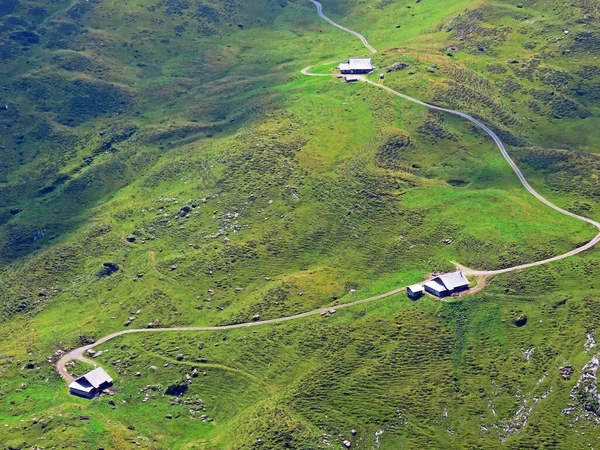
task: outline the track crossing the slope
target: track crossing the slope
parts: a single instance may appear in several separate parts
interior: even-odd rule
[[[343,304],[321,308],[285,317],[220,326],[188,327],[155,328],[133,329],[122,330],[103,337],[91,344],[74,349],[64,355],[56,362],[55,366],[58,372],[65,381],[71,382],[75,379],[68,371],[66,366],[70,361],[77,360],[85,362],[89,364],[95,364],[95,362],[85,356],[86,352],[101,344],[120,336],[136,333],[149,333],[183,331],[218,331],[235,329],[280,323],[288,321],[316,315],[324,315],[342,309],[379,300],[404,292],[407,287],[401,287],[385,293]]]
[[[465,113],[458,111],[429,104],[362,77],[363,81],[383,89],[395,95],[407,100],[424,106],[431,109],[459,116],[473,123],[491,137],[499,149],[502,155],[516,174],[523,186],[534,196],[539,200],[551,208],[561,213],[585,222],[589,223],[598,228],[599,232],[593,239],[584,245],[566,253],[542,260],[534,262],[497,270],[475,270],[458,265],[467,275],[484,275],[488,276],[500,274],[537,266],[560,260],[578,254],[591,248],[600,242],[600,223],[589,218],[581,216],[556,206],[536,191],[531,186],[519,168],[510,156],[503,143],[494,131],[480,121]]]

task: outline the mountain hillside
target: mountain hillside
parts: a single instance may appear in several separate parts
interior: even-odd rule
[[[332,76],[308,77],[300,71],[335,75],[337,63],[350,57],[372,57],[377,70],[367,79],[432,104],[462,111],[484,122],[499,136],[535,190],[563,209],[600,221],[600,5],[599,1],[427,0],[322,0],[324,13],[335,22],[363,34],[378,51],[371,55],[358,38],[322,20],[310,0],[102,0],[74,1],[0,0],[0,325],[0,448],[215,449],[348,448],[415,449],[593,448],[599,438],[600,402],[597,392],[598,248],[546,265],[478,280],[473,294],[441,301],[427,296],[413,302],[403,293],[338,310],[339,306],[423,281],[433,273],[454,271],[453,261],[476,270],[508,268],[566,253],[593,239],[595,227],[553,210],[528,193],[487,134],[466,120],[409,102],[366,83],[346,83]],[[115,379],[114,392],[90,401],[71,396],[54,366],[61,354],[120,330],[241,324],[290,316],[324,307],[324,313],[251,328],[134,333],[102,343],[87,355]],[[91,367],[80,360],[67,365],[70,373],[82,375]]]

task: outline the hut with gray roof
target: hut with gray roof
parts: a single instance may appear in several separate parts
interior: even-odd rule
[[[361,74],[367,74],[374,70],[374,66],[372,64],[371,59],[361,58],[350,58],[347,63],[341,63],[338,67],[342,74],[350,74],[354,75]]]
[[[468,280],[462,271],[458,271],[438,276],[428,281],[423,284],[425,291],[441,298],[469,289],[469,282]]]
[[[78,378],[69,385],[69,390],[71,394],[87,398],[93,398],[99,395],[104,390],[112,386],[113,380],[103,369],[99,367]]]

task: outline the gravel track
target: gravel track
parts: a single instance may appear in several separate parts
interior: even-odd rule
[[[57,370],[63,379],[69,383],[73,381],[74,377],[70,374],[66,368],[66,364],[74,360],[82,361],[94,365],[94,361],[85,357],[87,351],[114,338],[128,334],[139,333],[152,333],[182,331],[218,331],[252,327],[270,324],[275,324],[297,319],[316,315],[327,314],[334,310],[338,310],[378,300],[404,292],[407,287],[402,287],[386,293],[348,303],[322,308],[293,315],[279,318],[235,324],[219,326],[191,327],[152,328],[138,329],[129,329],[118,331],[103,337],[91,344],[74,349],[62,356],[55,365]]]
[[[378,51],[369,44],[366,38],[361,34],[343,26],[336,23],[323,14],[322,7],[321,3],[316,0],[310,0],[316,7],[318,15],[323,19],[332,25],[344,31],[354,35],[360,39],[365,47],[371,51],[371,53],[375,53]]]

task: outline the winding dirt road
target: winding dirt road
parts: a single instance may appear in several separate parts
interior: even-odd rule
[[[497,270],[474,270],[457,263],[453,263],[467,275],[478,276],[491,276],[520,270],[546,264],[573,256],[589,249],[596,245],[600,240],[600,223],[591,219],[563,209],[555,205],[533,189],[517,165],[512,159],[498,135],[486,125],[473,117],[463,112],[433,105],[409,96],[386,86],[369,80],[364,76],[359,76],[360,80],[387,91],[394,95],[427,108],[443,112],[461,117],[471,122],[490,136],[525,188],[539,200],[551,208],[563,214],[588,223],[596,227],[599,232],[591,241],[566,253],[542,260],[534,262]],[[366,47],[373,53],[377,52],[366,40],[363,36],[349,30],[325,17],[322,12],[322,6],[317,0],[309,0],[317,6],[317,12],[328,22],[335,26],[358,36]],[[309,72],[311,66],[302,70],[303,75],[316,76],[323,76],[323,74],[313,74]]]
[[[77,348],[63,355],[56,363],[56,368],[59,373],[68,383],[75,379],[66,369],[66,364],[75,359],[91,364],[95,362],[85,356],[87,351],[95,347],[119,336],[135,333],[151,333],[181,331],[219,331],[279,323],[306,317],[328,313],[333,309],[338,310],[374,301],[395,295],[404,291],[407,287],[402,287],[386,293],[344,304],[328,307],[280,318],[221,326],[130,329],[119,331],[106,336],[91,344]],[[539,200],[556,211],[593,225],[600,231],[600,223],[590,219],[565,210],[553,204],[533,189],[507,151],[502,141],[489,127],[466,113],[429,104],[367,79],[361,75],[360,80],[383,89],[394,95],[427,108],[459,116],[471,122],[490,136],[525,188]],[[590,242],[567,253],[539,261],[503,269],[486,271],[476,270],[454,263],[458,269],[469,275],[479,277],[480,281],[486,277],[524,269],[545,264],[572,256],[587,250],[597,244],[600,240],[600,232]],[[366,48],[376,54],[375,48],[370,45],[364,36],[332,21],[323,14],[321,3],[316,0],[309,0],[316,5],[318,15],[332,25],[356,36],[360,39]],[[313,74],[308,71],[315,66],[310,66],[302,69],[303,74],[309,76],[333,76],[329,74]]]
[[[431,109],[459,116],[471,122],[490,136],[525,188],[534,196],[539,200],[551,208],[563,214],[591,224],[597,228],[599,232],[593,239],[584,245],[563,254],[546,259],[530,263],[497,270],[477,270],[471,269],[456,263],[457,267],[462,270],[466,274],[475,276],[480,275],[491,276],[547,264],[556,261],[561,260],[585,251],[596,245],[600,240],[600,223],[589,218],[581,216],[561,208],[555,205],[541,195],[530,185],[521,171],[510,156],[500,138],[487,126],[478,120],[465,113],[458,111],[429,104],[401,93],[383,85],[374,82],[361,76],[361,80],[409,101],[413,102]]]
[[[275,324],[288,321],[311,316],[325,314],[342,309],[378,300],[404,292],[407,287],[402,287],[386,293],[347,303],[318,309],[285,317],[259,321],[220,326],[192,327],[155,328],[137,329],[127,329],[116,332],[103,337],[91,344],[74,349],[62,356],[55,365],[57,370],[63,379],[69,383],[73,381],[74,377],[70,374],[66,368],[66,364],[74,360],[79,360],[93,365],[96,363],[85,356],[87,351],[114,338],[128,334],[137,333],[150,333],[180,331],[219,331],[250,327],[271,324]]]
[[[344,31],[354,35],[359,38],[365,47],[369,49],[371,53],[375,53],[378,51],[369,44],[366,38],[361,34],[345,27],[331,20],[323,14],[322,10],[322,6],[320,2],[316,0],[310,0],[316,7],[318,15],[333,26],[343,30]]]

